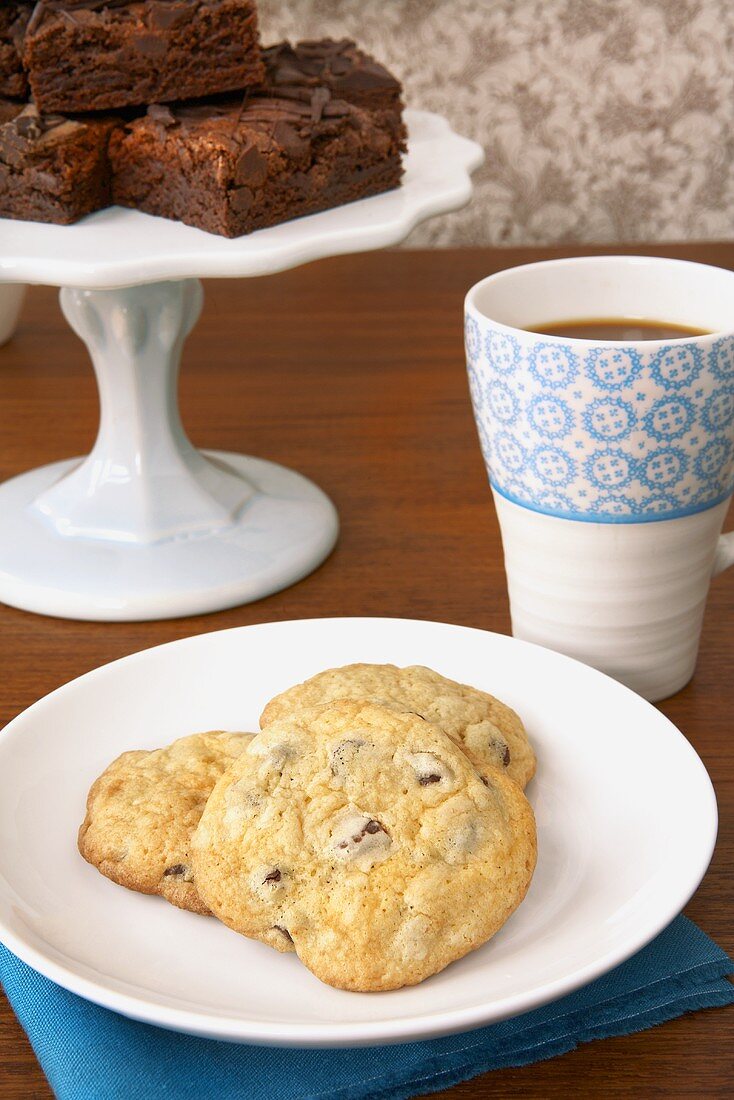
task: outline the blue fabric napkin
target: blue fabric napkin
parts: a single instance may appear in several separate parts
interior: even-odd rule
[[[343,1100],[397,1100],[438,1090],[497,1067],[519,1066],[568,1052],[582,1042],[641,1030],[693,1010],[734,1003],[734,986],[725,978],[734,968],[724,952],[688,919],[680,915],[663,933],[630,960],[584,988],[550,1005],[480,1030],[424,1042],[374,1048],[331,1050],[303,1050],[240,1046],[175,1034],[124,1018],[72,995],[33,971],[0,945],[0,979],[56,1096],[61,1100],[121,1100],[169,1097],[181,1100]]]

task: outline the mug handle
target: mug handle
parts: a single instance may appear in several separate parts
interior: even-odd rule
[[[734,532],[729,532],[720,536],[718,542],[712,572],[712,576],[716,576],[723,571],[734,564]]]

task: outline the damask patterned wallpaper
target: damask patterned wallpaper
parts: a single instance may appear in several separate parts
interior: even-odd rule
[[[468,208],[420,227],[409,240],[413,246],[635,241],[645,240],[722,239],[734,237],[734,0],[259,0],[265,41],[281,37],[352,36],[402,76],[408,104],[445,113],[459,130],[483,143],[488,160],[476,177],[476,196]]]

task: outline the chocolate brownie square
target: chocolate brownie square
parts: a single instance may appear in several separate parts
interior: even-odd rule
[[[0,96],[25,97],[27,93],[27,79],[23,67],[21,57],[23,37],[33,6],[32,2],[19,2],[19,0],[0,0]]]
[[[281,87],[302,88],[305,92],[324,84],[335,98],[340,98],[355,105],[374,109],[401,110],[402,85],[383,65],[365,53],[350,39],[333,40],[328,38],[316,41],[302,41],[294,46],[289,42],[280,43],[263,50],[263,57],[266,67],[265,85],[271,94],[276,94]]]
[[[200,97],[242,88],[262,80],[264,71],[259,46],[255,0],[40,0],[33,12],[25,34],[23,55],[34,99],[43,111],[81,112]]]
[[[327,83],[312,78],[289,83],[277,77],[283,54],[270,54],[267,84],[243,96],[202,103],[149,107],[147,114],[114,133],[110,142],[114,202],[184,222],[213,233],[232,237],[398,187],[402,173],[401,155],[405,148],[405,131],[398,105],[391,108],[359,106],[333,95]]]
[[[0,100],[0,217],[63,224],[74,222],[86,214],[109,205],[111,194],[111,175],[107,151],[110,134],[118,123],[113,118],[70,119],[60,115],[40,114],[35,106]]]

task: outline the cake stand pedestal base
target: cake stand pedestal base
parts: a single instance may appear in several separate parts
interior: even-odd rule
[[[61,304],[67,320],[89,348],[97,377],[101,403],[100,429],[91,455],[33,470],[0,485],[0,601],[23,609],[70,618],[107,621],[157,619],[210,612],[255,600],[293,583],[317,567],[331,551],[339,531],[335,509],[323,492],[300,474],[257,458],[196,450],[185,435],[178,412],[177,377],[183,342],[198,318],[203,298],[198,280],[180,280],[112,290],[61,290]]]

